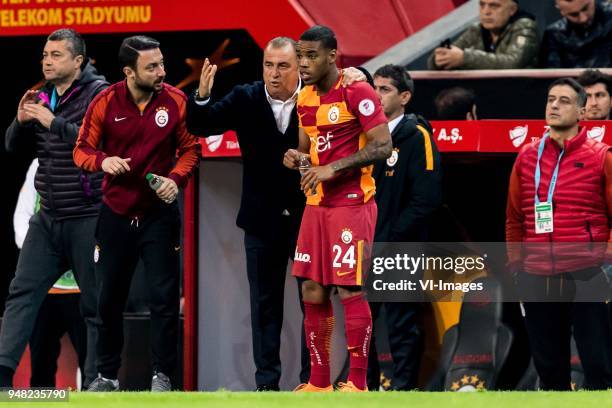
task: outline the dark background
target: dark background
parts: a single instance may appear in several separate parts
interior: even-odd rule
[[[434,99],[441,90],[458,86],[470,89],[476,94],[477,114],[479,119],[543,119],[545,110],[547,88],[556,78],[489,78],[485,79],[427,79],[415,80],[415,92],[411,107],[432,121],[436,118]]]
[[[6,61],[2,64],[3,90],[3,99],[0,111],[0,133],[2,141],[0,148],[0,171],[4,178],[2,199],[0,203],[0,242],[4,255],[0,273],[0,314],[4,309],[4,300],[8,292],[8,286],[14,274],[19,249],[15,246],[12,218],[18,195],[28,167],[34,156],[33,152],[20,152],[16,154],[6,152],[4,141],[5,131],[15,117],[18,103],[23,94],[43,79],[40,63],[42,53],[46,40],[46,36],[31,36],[27,37],[0,37],[0,46]],[[219,71],[216,76],[214,94],[224,95],[237,83],[249,82],[261,78],[261,64],[262,52],[249,35],[243,30],[226,31],[184,32],[167,32],[145,33],[160,41],[167,72],[166,82],[174,86],[190,74],[191,69],[185,62],[186,58],[202,59],[211,55],[226,38],[230,40],[223,57],[228,59],[239,57],[241,62]],[[112,83],[120,80],[124,77],[117,61],[117,54],[122,40],[130,34],[108,34],[84,35],[88,57],[92,58],[99,73],[103,74]],[[198,83],[194,83],[184,91],[193,90]]]
[[[441,155],[444,178],[444,206],[434,220],[434,241],[504,241],[505,206],[509,175],[515,154],[448,154]],[[148,34],[160,41],[166,64],[167,83],[175,85],[189,75],[191,69],[185,62],[186,58],[202,59],[211,55],[226,38],[231,40],[223,56],[226,59],[239,57],[241,62],[219,71],[215,79],[214,95],[223,96],[235,85],[261,79],[261,64],[262,52],[246,32],[239,30],[206,32],[154,33]],[[463,81],[449,80],[417,80],[413,108],[433,120],[433,99],[440,89],[458,85],[474,89],[478,96],[479,118],[542,118],[545,101],[545,90],[551,80],[515,79]],[[4,132],[14,117],[18,102],[24,92],[42,79],[39,62],[46,37],[0,38],[0,48],[12,62],[3,64],[4,95],[0,118],[0,133],[4,143]],[[18,252],[14,243],[12,217],[18,193],[33,155],[27,152],[12,154],[5,152],[3,142],[0,148],[0,166],[6,182],[0,209],[0,243],[5,250],[5,258],[0,275],[0,314],[3,310],[8,285],[14,274]],[[86,35],[88,56],[95,60],[95,67],[111,82],[122,80],[122,74],[117,63],[117,51],[125,34]],[[514,329],[520,331],[522,325],[516,304],[505,308]],[[519,366],[509,368],[506,382],[511,385],[521,373],[525,362],[520,358],[515,360]],[[144,294],[136,292],[131,295],[144,304]],[[525,357],[523,345],[518,343],[518,354]],[[183,90],[190,92],[198,83],[194,83]],[[138,280],[144,278],[136,275],[134,287],[139,287]]]
[[[14,117],[17,105],[23,93],[42,79],[39,61],[46,38],[41,36],[28,37],[0,37],[0,47],[13,63],[3,64],[4,95],[0,117],[0,134],[2,138],[0,149],[0,170],[6,179],[0,210],[0,243],[5,250],[5,258],[0,275],[0,313],[4,306],[2,301],[14,272],[18,253],[13,236],[12,217],[18,193],[28,166],[33,157],[33,152],[7,153],[4,149],[4,132]],[[484,241],[503,241],[503,216],[508,178],[514,155],[443,154],[445,193],[447,206],[468,233],[471,240]],[[225,95],[235,84],[260,80],[262,51],[244,30],[228,31],[147,33],[160,41],[166,64],[168,84],[176,85],[190,74],[191,69],[185,62],[186,58],[202,59],[211,55],[226,38],[230,40],[223,59],[240,58],[240,62],[217,72],[213,93],[218,96]],[[475,80],[417,80],[415,95],[412,102],[413,109],[430,119],[435,119],[433,100],[440,90],[454,86],[463,86],[474,90],[477,95],[478,114],[480,119],[538,119],[543,117],[546,89],[551,79],[508,78]],[[123,78],[117,62],[117,50],[126,34],[85,35],[88,56],[94,60],[96,68],[112,83]],[[439,232],[446,241],[453,240],[454,234],[447,235],[445,229]],[[197,84],[193,83],[183,90],[190,92]],[[483,225],[481,216],[486,215],[489,222]]]

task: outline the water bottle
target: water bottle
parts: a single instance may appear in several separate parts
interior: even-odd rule
[[[301,155],[301,156],[298,163],[298,169],[302,177],[303,176],[309,168],[311,168],[311,163],[307,156],[305,155]],[[310,195],[313,191],[306,190],[304,195]]]
[[[301,155],[298,165],[298,169],[301,175],[303,176],[307,170],[311,167],[311,163],[306,155]]]
[[[163,182],[162,178],[155,174],[151,173],[147,173],[145,177],[150,187],[155,191],[159,189],[163,183]],[[165,202],[169,204],[170,203],[174,201],[175,200],[162,200]]]
[[[146,175],[146,179],[150,187],[155,191],[160,188],[163,182],[161,178],[158,176],[152,173],[147,173]]]

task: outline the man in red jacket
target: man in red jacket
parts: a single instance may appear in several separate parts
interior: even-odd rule
[[[97,96],[89,106],[73,153],[75,164],[88,171],[104,170],[103,203],[98,220],[94,258],[96,274],[99,284],[98,316],[100,325],[97,352],[98,377],[88,389],[92,391],[113,391],[119,388],[117,376],[120,365],[120,355],[123,343],[122,316],[133,273],[139,258],[143,259],[149,283],[152,343],[152,391],[168,391],[172,388],[169,377],[176,367],[178,342],[180,218],[175,200],[179,187],[183,186],[199,161],[197,139],[186,130],[185,122],[187,98],[181,91],[164,83],[165,73],[163,57],[156,40],[142,35],[124,39],[119,52],[119,60],[127,79],[111,86]],[[145,177],[149,172],[160,176],[162,183],[155,191],[149,187]],[[173,162],[178,148],[178,161]]]
[[[506,232],[511,270],[525,272],[518,275],[520,295],[524,301],[525,319],[535,366],[540,377],[542,390],[570,390],[570,340],[573,331],[585,375],[585,389],[605,389],[612,386],[612,335],[609,327],[607,309],[602,297],[592,297],[572,302],[574,295],[587,285],[603,278],[601,265],[610,235],[610,223],[612,219],[612,155],[608,146],[587,137],[586,128],[579,128],[579,121],[584,114],[587,96],[583,88],[574,79],[559,79],[549,87],[546,108],[546,121],[551,130],[539,141],[524,147],[518,155],[511,175],[507,209]],[[522,242],[522,255],[513,245]],[[602,281],[601,288],[608,286]]]

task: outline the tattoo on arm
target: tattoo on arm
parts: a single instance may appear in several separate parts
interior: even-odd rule
[[[391,140],[379,140],[375,139],[370,141],[359,151],[347,157],[338,160],[331,165],[333,170],[336,172],[342,171],[348,169],[364,167],[374,163],[375,161],[387,158],[390,156],[392,149],[392,145]]]

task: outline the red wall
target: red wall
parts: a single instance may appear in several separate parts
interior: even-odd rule
[[[62,389],[69,388],[76,391],[76,379],[78,363],[76,353],[67,335],[64,335],[61,340],[62,346],[60,356],[58,360],[58,369],[56,377],[56,387]],[[28,346],[21,360],[19,365],[16,370],[14,378],[14,387],[19,388],[29,388],[31,370],[30,369],[30,355]]]
[[[71,2],[48,0],[42,4],[37,3],[4,5],[0,8],[0,35],[6,36],[27,35],[44,35],[58,28],[68,26],[84,33],[173,31],[246,29],[261,47],[271,38],[281,35],[297,38],[305,29],[314,24],[328,25],[335,30],[339,41],[340,63],[345,66],[358,64],[373,57],[449,12],[466,0],[361,0],[357,2],[353,0],[258,0],[209,1],[195,0],[170,1],[166,0],[120,0],[93,2]],[[126,22],[127,14],[132,19]]]
[[[6,36],[25,35],[45,35],[58,28],[68,26],[84,33],[209,30],[234,29],[246,29],[261,47],[270,39],[279,35],[298,37],[308,26],[287,1],[279,0],[272,1],[252,0],[217,1],[185,0],[176,1],[162,0],[123,0],[89,3],[58,3],[54,0],[41,4],[1,5],[0,10],[0,35]],[[127,23],[120,18],[127,12],[135,12],[136,22]],[[50,24],[58,21],[62,24]]]
[[[299,12],[305,16],[307,21],[328,26],[334,30],[338,38],[341,55],[341,65],[345,66],[358,65],[372,58],[456,8],[457,0],[432,0],[428,1],[418,0],[335,0],[331,2],[327,0],[290,0]]]

